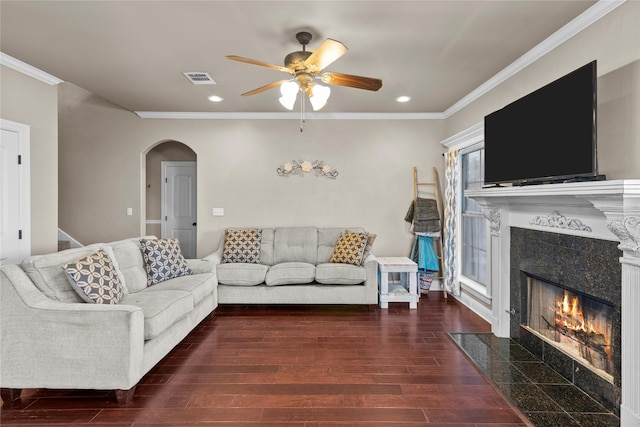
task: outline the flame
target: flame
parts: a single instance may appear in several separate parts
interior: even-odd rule
[[[593,333],[602,333],[601,331],[597,330],[591,322],[585,321],[584,315],[578,297],[576,296],[570,298],[566,290],[563,293],[563,298],[556,304],[558,308],[556,311],[556,323],[569,329],[576,331],[581,331]]]

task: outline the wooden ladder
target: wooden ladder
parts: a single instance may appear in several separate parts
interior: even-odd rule
[[[438,171],[434,165],[433,170],[433,182],[420,182],[418,179],[418,174],[417,167],[414,166],[413,171],[414,182],[413,195],[413,200],[416,201],[418,197],[419,186],[433,186],[434,196],[440,222],[440,235],[438,238],[434,238],[434,244],[438,260],[439,270],[439,275],[434,277],[435,278],[441,281],[444,293],[444,297],[447,298],[447,292],[444,285],[443,248],[443,215],[440,183]]]

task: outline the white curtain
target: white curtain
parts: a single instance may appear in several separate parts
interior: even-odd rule
[[[457,245],[458,219],[459,175],[460,171],[459,162],[459,154],[457,149],[452,149],[445,153],[445,182],[444,226],[444,280],[445,290],[453,295],[460,295],[460,287],[456,275],[457,267]]]

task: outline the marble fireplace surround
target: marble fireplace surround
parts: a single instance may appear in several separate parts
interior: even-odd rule
[[[621,400],[620,411],[621,425],[640,427],[640,327],[640,263],[640,180],[614,180],[604,181],[535,185],[519,187],[497,187],[465,192],[479,203],[490,224],[491,234],[489,247],[491,264],[492,306],[492,332],[499,337],[509,337],[513,309],[520,311],[518,307],[511,307],[510,259],[511,253],[511,227],[542,231],[616,242],[620,250],[621,278],[621,342]]]

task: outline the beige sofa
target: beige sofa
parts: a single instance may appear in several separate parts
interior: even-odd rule
[[[277,228],[261,228],[260,258],[258,263],[223,263],[224,240],[220,245],[217,251],[205,258],[215,266],[218,285],[219,304],[378,304],[378,287],[377,260],[373,254],[368,254],[359,265],[329,262],[333,250],[342,232],[346,230],[364,233],[364,229],[358,227],[352,228],[281,227]]]
[[[79,389],[114,389],[119,402],[127,402],[132,398],[137,382],[191,331],[217,307],[216,280],[209,263],[199,260],[186,260],[193,274],[173,278],[147,287],[147,271],[138,239],[128,239],[105,244],[98,244],[29,258],[20,265],[0,266],[0,348],[0,385],[4,402],[17,399],[22,388]],[[93,253],[102,248],[110,249],[127,286],[122,301],[115,305],[85,303],[71,286],[61,265]]]

